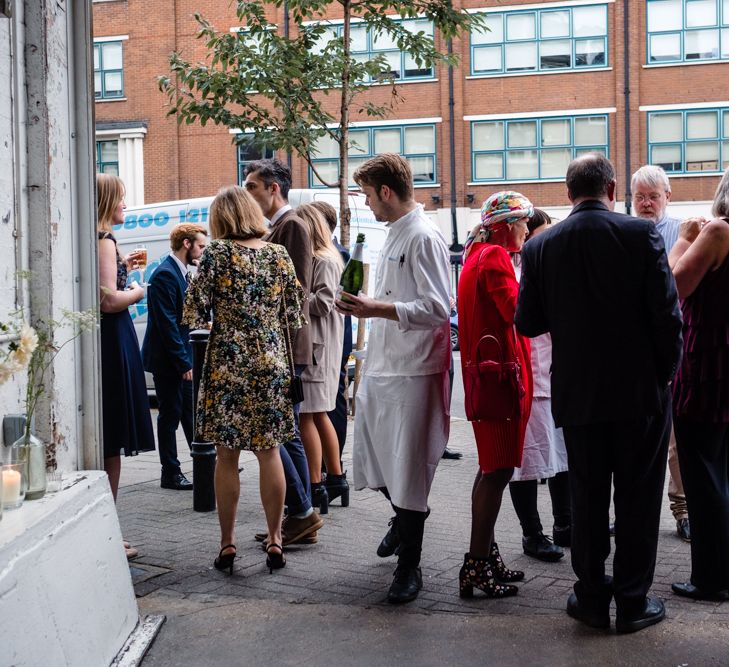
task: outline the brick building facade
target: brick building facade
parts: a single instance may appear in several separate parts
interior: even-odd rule
[[[386,150],[398,150],[410,159],[417,177],[417,198],[437,217],[449,216],[452,189],[458,211],[474,209],[492,192],[508,188],[519,189],[541,207],[567,207],[563,173],[570,159],[586,150],[602,150],[613,160],[618,170],[619,200],[626,199],[626,173],[649,161],[664,166],[671,176],[674,202],[708,201],[712,199],[720,174],[729,164],[729,98],[725,83],[729,70],[729,0],[576,0],[525,3],[513,0],[461,0],[462,9],[487,12],[490,32],[463,36],[452,45],[462,60],[453,72],[453,156],[452,152],[448,67],[425,72],[390,50],[403,101],[385,121],[352,124],[358,148],[352,151],[353,159]],[[161,0],[95,0],[94,5],[97,151],[99,168],[119,172],[128,185],[128,205],[210,195],[222,185],[238,181],[241,158],[226,127],[181,125],[167,115],[166,97],[157,89],[156,76],[169,73],[168,57],[174,50],[193,60],[205,57],[193,16],[198,11],[222,32],[238,27],[233,3],[210,0],[179,0],[172,4]],[[293,157],[294,187],[317,186],[304,159]],[[385,52],[390,44],[361,34],[356,47],[366,53]],[[390,97],[389,86],[373,85],[367,93],[374,102]],[[324,171],[336,169],[324,144],[319,155]],[[269,18],[283,26],[283,10]],[[455,167],[455,180],[451,182],[451,158]]]

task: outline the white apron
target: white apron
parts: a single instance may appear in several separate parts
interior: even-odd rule
[[[436,469],[448,441],[450,421],[448,402],[449,388],[448,371],[433,375],[402,377],[363,377],[356,399],[356,427],[354,431],[353,458],[353,478],[356,489],[387,487],[393,504],[404,509],[425,512],[428,508],[427,500]]]

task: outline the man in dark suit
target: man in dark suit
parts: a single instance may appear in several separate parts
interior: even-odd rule
[[[269,222],[269,233],[263,240],[284,245],[293,262],[297,277],[303,288],[305,296],[302,305],[302,311],[307,323],[291,335],[295,370],[298,376],[313,359],[313,348],[310,333],[308,299],[313,277],[313,250],[307,225],[293,211],[287,199],[291,183],[291,171],[286,165],[275,159],[251,161],[246,168],[245,188],[258,203]],[[284,521],[282,532],[283,546],[296,543],[309,543],[317,541],[317,531],[324,523],[311,506],[310,483],[307,459],[299,434],[299,405],[294,405],[295,433],[294,438],[279,447],[287,483],[286,502],[288,513]],[[257,537],[265,539],[265,534],[258,533]]]
[[[553,345],[552,380],[552,409],[556,425],[563,427],[569,462],[572,511],[572,565],[578,580],[566,606],[569,615],[591,626],[605,628],[610,626],[609,603],[615,595],[617,632],[633,632],[663,620],[665,613],[662,600],[647,597],[654,575],[659,522],[670,426],[670,387],[681,355],[681,320],[675,284],[667,263],[663,241],[651,222],[613,212],[616,192],[615,172],[610,162],[599,154],[588,154],[570,163],[565,180],[573,210],[564,221],[525,244],[522,254],[522,273],[515,322],[520,331],[531,338],[550,331]],[[605,561],[610,552],[609,517],[611,482],[614,486],[615,522],[615,553],[612,579],[605,574]]]
[[[153,375],[158,405],[157,434],[161,469],[161,488],[190,491],[192,484],[182,473],[177,455],[176,432],[181,422],[189,447],[193,438],[193,415],[192,356],[188,327],[181,324],[184,299],[189,279],[188,267],[197,263],[206,245],[207,230],[198,224],[183,223],[176,226],[170,234],[171,253],[161,262],[152,275],[147,291],[148,319],[142,350],[144,368]]]

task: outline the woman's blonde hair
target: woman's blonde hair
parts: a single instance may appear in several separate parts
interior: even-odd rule
[[[716,191],[712,208],[712,216],[719,218],[725,218],[729,217],[729,169],[727,169],[721,179]]]
[[[294,212],[308,225],[312,246],[313,253],[316,258],[328,259],[332,261],[343,269],[344,265],[341,255],[332,241],[330,229],[322,214],[314,204],[302,204]]]
[[[212,239],[232,239],[245,240],[255,238],[262,238],[267,232],[263,214],[258,204],[242,187],[233,185],[223,188],[217,194],[210,207],[210,222],[209,227]]]
[[[113,225],[113,216],[117,207],[124,198],[125,194],[125,188],[121,179],[114,175],[101,173],[97,173],[96,178],[98,218],[97,221],[98,230],[105,232],[111,232]]]

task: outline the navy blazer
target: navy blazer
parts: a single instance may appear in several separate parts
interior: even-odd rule
[[[663,240],[652,222],[610,211],[601,201],[586,201],[576,205],[566,219],[526,243],[522,250],[522,269],[515,323],[521,333],[532,338],[549,331],[552,338],[552,411],[557,425],[573,426],[634,419],[659,413],[662,396],[676,372],[681,354],[681,317],[674,278],[668,266]]]
[[[145,369],[155,375],[173,375],[180,376],[192,368],[192,352],[189,340],[189,328],[182,324],[182,313],[187,283],[171,254],[159,265],[152,275],[147,290],[147,326],[142,347],[142,356]]]

